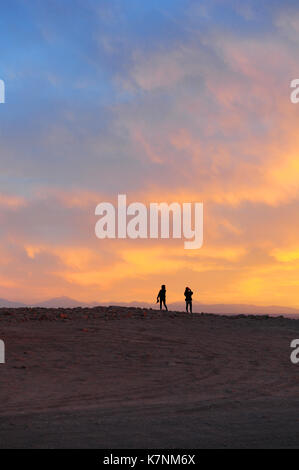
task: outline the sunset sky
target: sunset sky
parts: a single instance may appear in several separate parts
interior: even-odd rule
[[[299,307],[299,106],[290,102],[290,82],[299,76],[299,1],[165,0],[12,0],[1,5],[1,39],[0,76],[6,84],[6,103],[0,105],[0,222],[0,298],[32,302],[54,297],[67,296],[83,301],[121,302],[138,301],[153,302],[160,284],[166,283],[169,302],[183,300],[184,286],[191,285],[195,300],[205,303],[245,303]],[[128,202],[204,202],[204,248],[185,251],[182,240],[98,240],[95,235],[95,206],[105,200],[116,204],[117,194],[127,194]]]

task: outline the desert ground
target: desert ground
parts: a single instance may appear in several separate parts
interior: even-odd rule
[[[118,307],[97,307],[69,309],[0,309],[0,339],[4,340],[6,349],[6,364],[0,364],[0,448],[118,448],[123,449],[138,448],[199,449],[222,448],[299,448],[299,365],[290,363],[291,341],[299,337],[299,320],[261,316],[228,316],[204,314],[187,314],[183,312],[160,312],[156,310]]]

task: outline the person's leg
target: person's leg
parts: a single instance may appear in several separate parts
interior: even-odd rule
[[[160,310],[162,310],[162,299],[160,297]]]
[[[190,301],[190,313],[192,313],[192,301]]]
[[[186,311],[188,314],[188,301],[186,301]]]
[[[164,300],[164,305],[167,312],[168,310],[165,299]]]

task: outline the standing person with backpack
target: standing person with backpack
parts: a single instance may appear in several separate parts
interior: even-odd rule
[[[162,305],[163,303],[167,312],[168,310],[166,303],[166,286],[164,285],[162,285],[157,297],[157,304],[160,300],[160,310],[162,310]]]
[[[192,312],[192,297],[193,293],[191,289],[188,287],[186,287],[185,290],[184,294],[186,303],[186,311],[188,314],[188,306],[191,314]]]

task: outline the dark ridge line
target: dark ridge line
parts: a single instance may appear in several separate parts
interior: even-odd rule
[[[255,314],[217,313],[195,312],[191,314],[185,311],[171,310],[166,311],[157,309],[149,308],[121,306],[114,305],[108,306],[99,306],[89,307],[80,306],[78,307],[34,307],[36,306],[28,307],[0,307],[0,315],[8,316],[20,313],[26,314],[27,313],[39,313],[58,314],[62,312],[65,313],[91,313],[89,314],[98,313],[111,313],[115,314],[127,312],[128,313],[143,313],[158,314],[166,317],[170,315],[183,315],[186,317],[211,317],[224,318],[229,320],[246,319],[262,321],[260,320],[286,320],[297,321],[299,318],[292,318],[277,314],[270,315],[266,314]]]

